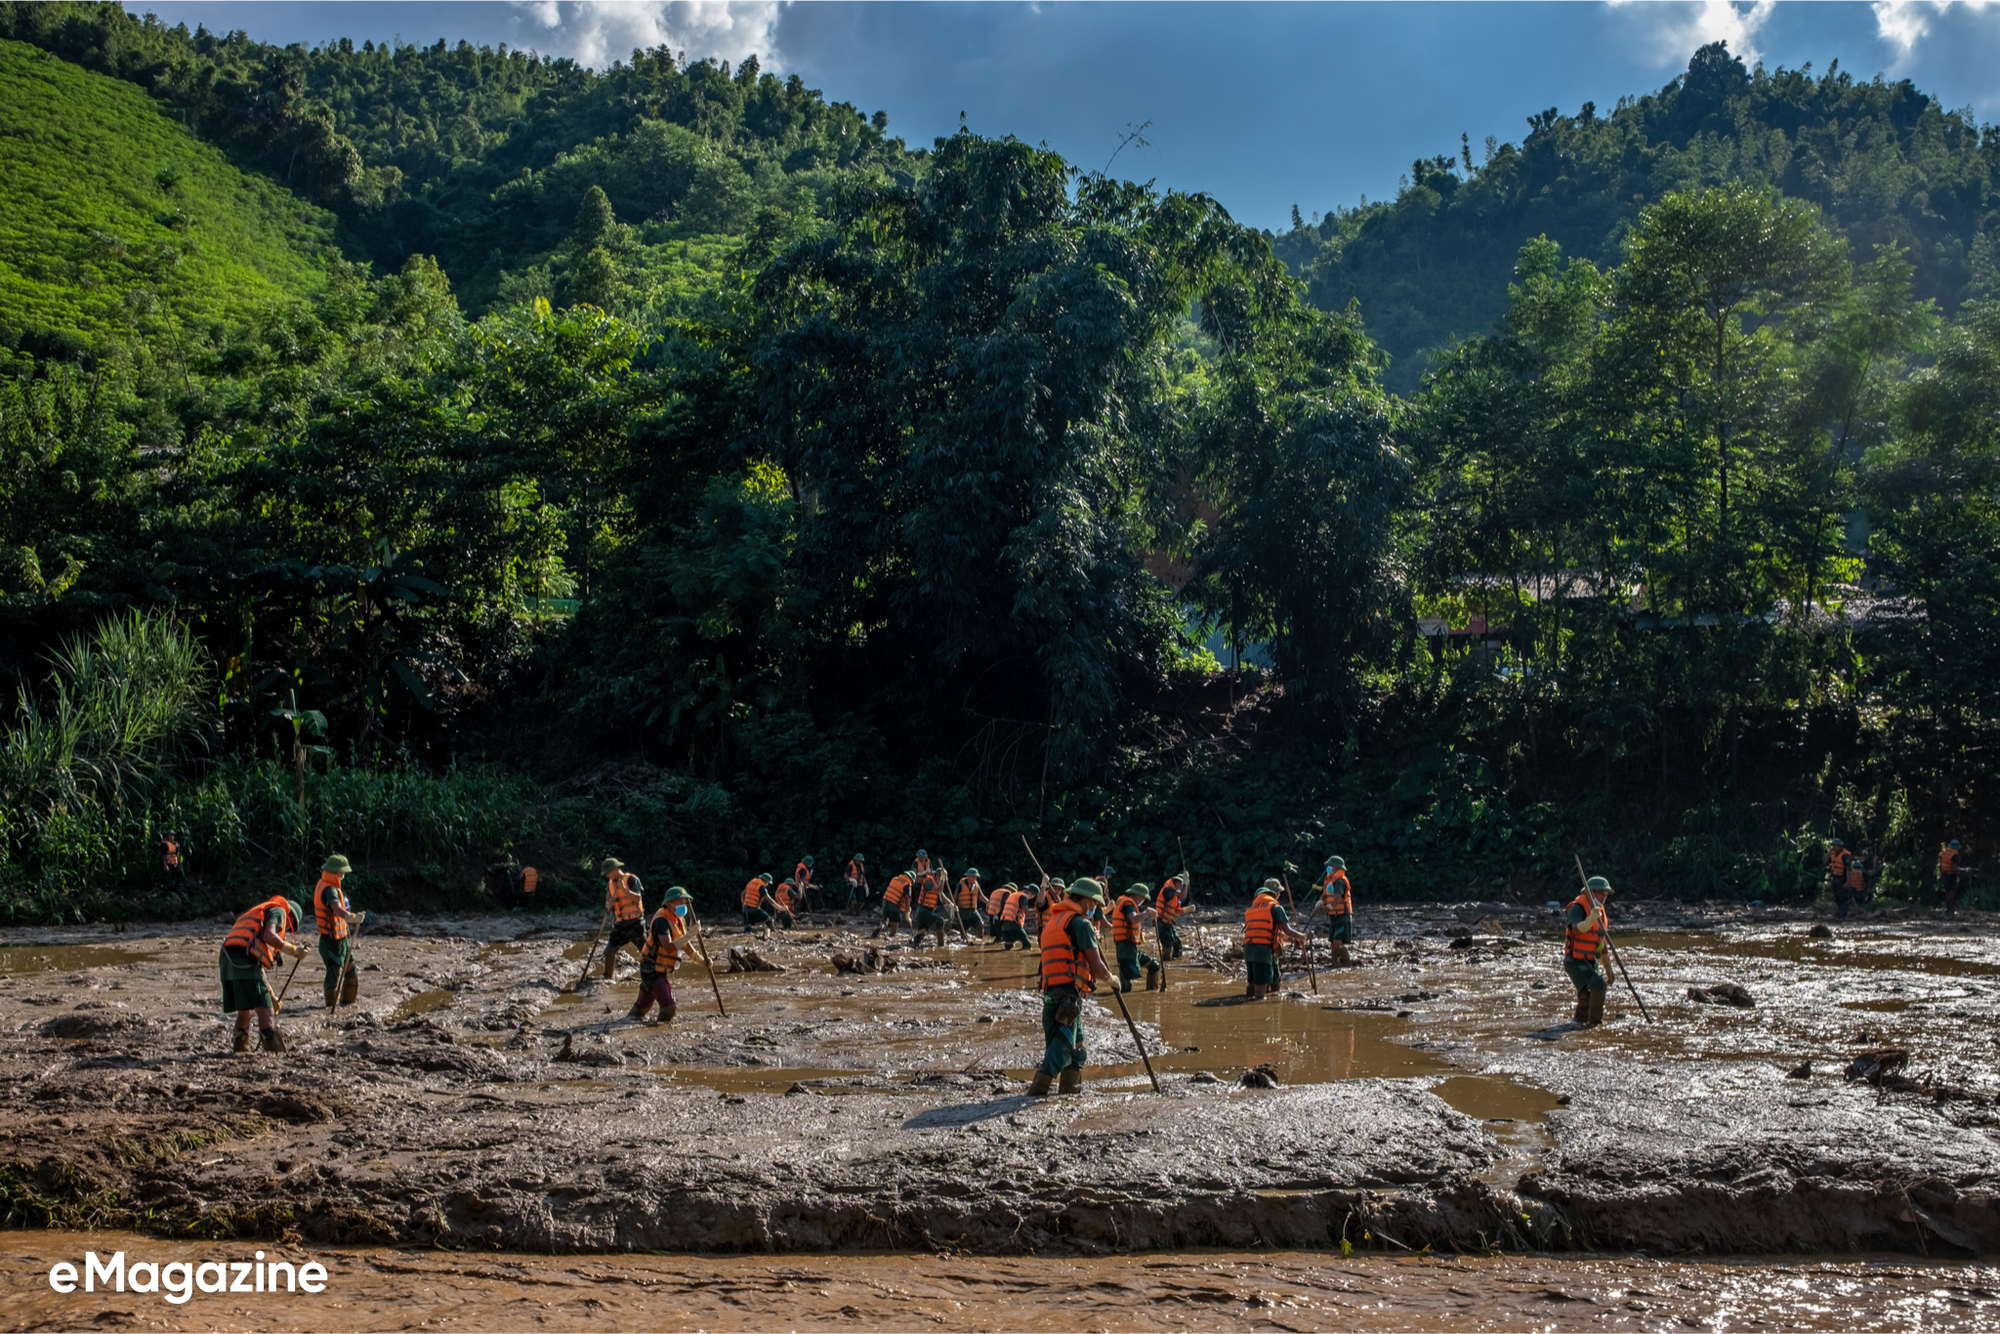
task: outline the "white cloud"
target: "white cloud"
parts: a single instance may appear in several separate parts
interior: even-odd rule
[[[570,57],[596,68],[627,58],[634,49],[666,46],[695,60],[717,57],[735,64],[754,53],[767,71],[783,67],[775,38],[782,0],[515,0],[528,22],[526,36],[538,50]]]
[[[1607,0],[1615,8],[1629,8],[1650,18],[1657,63],[1663,66],[1683,64],[1696,48],[1717,41],[1726,42],[1731,53],[1750,65],[1759,58],[1756,35],[1772,15],[1778,0],[1751,0],[1750,4],[1731,0],[1693,0],[1689,3],[1638,3],[1634,0]]]
[[[1921,39],[1927,35],[1932,18],[1951,9],[1955,0],[1874,0],[1872,8],[1877,24],[1879,37],[1885,42],[1895,46],[1902,57],[1908,57]],[[1957,0],[1967,8],[1976,11],[1988,8],[1996,0]]]

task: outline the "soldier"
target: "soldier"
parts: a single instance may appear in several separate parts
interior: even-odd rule
[[[352,930],[366,920],[366,913],[353,911],[342,889],[343,876],[351,872],[351,863],[342,855],[334,854],[325,860],[313,897],[319,951],[325,967],[323,990],[326,1008],[332,1010],[358,998],[358,975],[350,969]]]
[[[1353,938],[1353,916],[1352,891],[1343,858],[1331,855],[1327,860],[1321,888],[1321,903],[1328,916],[1328,933],[1333,964],[1344,967],[1352,963],[1348,948]]]
[[[958,883],[956,904],[958,909],[958,926],[961,937],[969,941],[984,933],[985,925],[981,912],[984,897],[980,882],[980,873],[976,867],[968,867]]]
[[[776,882],[771,872],[767,871],[747,882],[742,892],[743,934],[751,934],[756,927],[770,921],[770,913],[766,908],[773,909],[777,906],[768,889]]]
[[[677,1012],[670,976],[677,968],[684,952],[692,952],[684,914],[691,897],[683,887],[673,886],[668,889],[648,926],[645,944],[640,953],[640,991],[624,1022],[644,1021],[655,1002],[660,1007],[659,1022],[671,1022]]]
[[[1609,948],[1607,902],[1612,890],[1604,876],[1588,878],[1584,891],[1567,907],[1565,930],[1565,969],[1577,992],[1577,1004],[1573,1022],[1593,1026],[1602,1021],[1608,981],[1602,965]]]
[[[298,931],[302,913],[297,902],[276,895],[250,908],[237,918],[218,953],[223,1011],[236,1014],[233,1053],[250,1051],[249,1024],[254,1013],[260,1029],[260,1050],[283,1053],[287,1048],[273,1021],[277,1004],[263,976],[284,953],[301,960],[307,952],[303,944],[289,938]]]
[[[1115,945],[1120,992],[1130,993],[1132,981],[1144,973],[1146,991],[1158,989],[1159,963],[1140,949],[1143,933],[1143,920],[1151,895],[1149,887],[1136,881],[1117,901],[1110,911],[1112,933]]]
[[[1281,937],[1304,943],[1308,939],[1289,925],[1287,911],[1277,902],[1282,885],[1275,879],[1268,879],[1259,890],[1245,916],[1244,955],[1248,977],[1247,993],[1251,999],[1263,999],[1280,980],[1277,964],[1277,948]]]
[[[1112,980],[1084,908],[1092,902],[1102,905],[1104,889],[1096,882],[1085,877],[1069,888],[1065,897],[1052,905],[1041,931],[1040,985],[1042,990],[1045,1055],[1028,1089],[1029,1096],[1047,1096],[1053,1080],[1060,1079],[1058,1091],[1065,1094],[1081,1091],[1085,1046],[1082,1017],[1082,1001],[1094,992],[1095,984]]]
[[[1963,851],[1960,841],[1952,840],[1941,847],[1938,862],[1937,887],[1941,895],[1943,911],[1949,914],[1954,913],[1970,870],[1963,862]]]
[[[622,947],[629,944],[637,951],[643,942],[644,930],[643,890],[638,877],[623,870],[624,863],[619,859],[606,857],[600,864],[600,873],[606,876],[606,910],[614,917],[612,930],[604,951],[603,977],[608,980],[614,976],[615,956]]]
[[[869,886],[867,881],[865,857],[859,851],[850,859],[845,876],[847,892],[846,912],[850,915],[864,908],[868,897]]]
[[[1176,922],[1185,905],[1186,885],[1181,876],[1169,876],[1163,885],[1158,898],[1155,915],[1157,940],[1161,950],[1161,961],[1173,961],[1183,957],[1184,951]]]

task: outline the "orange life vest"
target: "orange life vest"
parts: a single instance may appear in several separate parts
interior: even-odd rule
[[[1828,862],[1830,874],[1837,879],[1845,876],[1848,862],[1853,854],[1845,847],[1830,850]]]
[[[899,874],[889,882],[884,893],[884,901],[900,909],[904,905],[911,886],[910,876]]]
[[[1018,890],[1008,894],[1000,914],[1000,918],[1003,924],[1011,924],[1019,922],[1022,916],[1025,893]]]
[[[535,867],[526,867],[522,873],[522,894],[533,894],[538,886],[538,873]]]
[[[1955,875],[1959,869],[1958,865],[1961,855],[1960,850],[1947,847],[1942,848],[1939,855],[1938,872],[1939,877],[1949,877]]]
[[[810,882],[812,874],[812,869],[806,866],[804,862],[800,862],[795,866],[794,882],[802,891]]]
[[[331,909],[338,907],[343,909],[347,906],[341,890],[341,877],[337,874],[323,872],[314,892],[313,898],[316,926],[320,935],[329,937],[336,941],[344,939],[349,935],[349,924],[346,919],[335,915]]]
[[[1003,909],[1005,901],[1010,892],[1003,887],[997,887],[986,896],[985,911],[988,916],[998,919]]]
[[[1352,905],[1351,888],[1344,870],[1336,870],[1328,874],[1322,888],[1326,910],[1330,915],[1352,915]]]
[[[630,887],[633,877],[623,871],[613,870],[607,877],[607,902],[617,922],[638,921],[643,915],[643,901]]]
[[[845,878],[855,882],[865,884],[866,880],[865,869],[858,863],[851,860],[848,865]]]
[[[1113,938],[1115,943],[1137,943],[1142,939],[1137,902],[1129,895],[1123,895],[1116,901],[1112,923]]]
[[[649,923],[646,942],[640,953],[642,966],[655,973],[671,972],[677,968],[680,956],[678,945],[686,933],[686,925],[671,908],[663,905],[655,911]],[[656,932],[662,918],[666,918],[671,928],[664,939]]]
[[[1156,906],[1159,921],[1162,926],[1173,926],[1182,910],[1181,888],[1177,879],[1170,878],[1162,888]]]
[[[979,882],[970,876],[961,878],[958,890],[957,905],[962,912],[970,911],[977,912],[981,898]]]
[[[296,925],[291,919],[284,896],[275,896],[260,903],[239,916],[225,940],[224,949],[242,947],[265,969],[274,967],[277,960],[277,950],[261,938],[268,912],[275,907],[281,914],[281,935],[288,929],[295,929]]]
[[[179,845],[177,841],[170,838],[163,840],[163,868],[170,870],[176,868],[180,865]]]
[[[926,874],[930,870],[931,862],[928,857],[921,857],[913,860],[913,871],[919,875]]]
[[[1074,985],[1083,995],[1091,994],[1094,988],[1089,967],[1069,936],[1069,926],[1081,911],[1073,902],[1065,901],[1050,912],[1040,934],[1041,957],[1040,968],[1040,982],[1043,990]]]
[[[1587,891],[1571,901],[1570,907],[1582,906],[1586,915],[1586,923],[1590,922],[1593,911],[1597,914],[1597,925],[1587,928],[1565,923],[1566,958],[1575,961],[1596,961],[1602,948],[1605,930],[1608,926],[1608,905],[1593,905]]]
[[[746,885],[742,893],[742,906],[748,910],[761,907],[767,882],[760,877],[753,877]]]
[[[940,897],[939,887],[935,875],[925,874],[918,891],[917,904],[920,908],[934,911],[939,905]]]
[[[1850,861],[1846,876],[1846,885],[1848,889],[1855,891],[1866,891],[1866,872],[1861,862],[1856,859]]]
[[[789,913],[793,901],[794,887],[791,882],[784,882],[779,885],[774,895],[779,911]]]
[[[1275,896],[1261,891],[1246,912],[1244,945],[1274,946],[1277,938],[1277,927],[1271,910],[1277,906]]]

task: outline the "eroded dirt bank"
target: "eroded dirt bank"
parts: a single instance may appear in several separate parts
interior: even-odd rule
[[[1376,1330],[1991,1329],[2000,1307],[2000,1270],[1899,1257],[1770,1258],[1692,1264],[1633,1257],[1404,1257],[1261,1251],[1156,1256],[1000,1258],[878,1252],[824,1256],[488,1255],[366,1247],[330,1249],[271,1244],[273,1259],[319,1261],[330,1272],[322,1294],[198,1294],[181,1306],[130,1291],[54,1295],[45,1284],[51,1259],[79,1261],[86,1249],[162,1263],[235,1259],[252,1253],[245,1243],[166,1243],[132,1234],[0,1233],[0,1329],[353,1330],[412,1329],[663,1330],[1244,1330]]]
[[[0,952],[0,1189],[14,1224],[129,1227],[187,1236],[294,1236],[313,1243],[426,1244],[539,1252],[881,1249],[1078,1255],[1198,1247],[1558,1249],[1588,1246],[1716,1253],[1868,1249],[1938,1255],[2000,1254],[1994,1062],[1999,954],[1990,918],[1945,925],[1877,918],[1813,940],[1806,919],[1629,908],[1621,946],[1658,1022],[1647,1025],[1621,995],[1604,1029],[1573,1031],[1547,917],[1486,904],[1363,913],[1362,967],[1287,980],[1288,997],[1258,1005],[1203,1005],[1241,992],[1228,958],[1234,926],[1214,916],[1201,930],[1203,967],[1174,967],[1167,993],[1130,996],[1166,1093],[1151,1094],[1120,1020],[1091,1012],[1092,1088],[1082,1097],[1029,1102],[1019,1090],[1040,1043],[1031,959],[993,947],[894,951],[892,972],[838,975],[827,960],[864,942],[829,926],[754,945],[785,972],[722,976],[723,1019],[701,969],[683,970],[673,1025],[600,1028],[631,1003],[631,973],[572,992],[589,923],[513,918],[388,923],[361,942],[363,1006],[334,1028],[319,1018],[315,959],[292,987],[288,1056],[231,1057],[213,993],[217,925],[10,937]],[[1878,1084],[1842,1077],[1858,1052],[1907,1052]],[[1732,983],[1749,990],[1754,1009],[1693,1002],[1687,990]],[[1236,1076],[1267,1064],[1282,1087],[1242,1088]]]

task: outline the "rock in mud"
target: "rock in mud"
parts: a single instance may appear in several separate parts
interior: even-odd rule
[[[1267,1064],[1247,1069],[1236,1083],[1245,1088],[1277,1089],[1283,1086],[1272,1066]]]
[[[744,947],[731,947],[728,952],[729,966],[725,971],[729,973],[760,972],[782,973],[788,971],[786,967],[765,960],[757,951]]]
[[[1687,999],[1698,1004],[1710,1004],[1725,1005],[1740,1008],[1754,1008],[1755,1002],[1751,995],[1742,986],[1732,983],[1723,983],[1704,988],[1688,988]]]
[[[1881,1049],[1857,1054],[1844,1073],[1844,1078],[1849,1081],[1865,1080],[1871,1083],[1880,1083],[1885,1077],[1899,1073],[1908,1064],[1910,1052],[1900,1049]]]
[[[1834,933],[1830,927],[1824,923],[1814,924],[1808,933],[1809,938],[1820,939],[1831,939]]]

